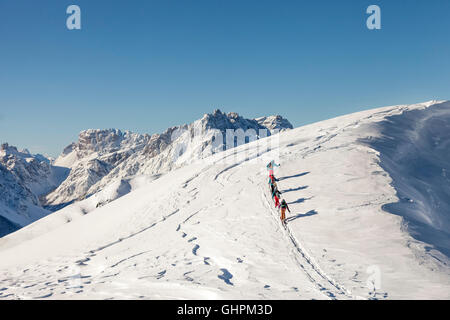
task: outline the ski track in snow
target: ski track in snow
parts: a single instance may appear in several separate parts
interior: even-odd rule
[[[293,247],[292,251],[294,254],[296,263],[299,265],[301,271],[305,273],[313,284],[330,299],[355,299],[349,291],[332,279],[322,271],[317,263],[306,252],[301,244],[290,230],[289,226],[283,227],[281,223],[276,210],[272,207],[267,195],[263,190],[260,182],[258,186],[263,196],[263,202],[267,209],[278,222],[279,228],[283,231],[283,236],[289,239],[290,243]],[[216,180],[222,175],[230,170],[235,168],[243,164],[250,159],[246,159],[235,164],[228,166],[217,174],[213,179]],[[227,269],[224,269],[224,275],[218,276],[227,283],[230,284],[228,276],[226,279]],[[329,141],[337,135],[334,134],[322,141]],[[255,182],[248,178],[253,185]],[[311,152],[315,152],[317,148],[316,148]],[[227,182],[230,177],[226,177]],[[219,184],[224,185],[222,183],[218,182]]]
[[[283,236],[289,239],[289,243],[293,246],[292,251],[294,253],[295,259],[301,270],[306,273],[310,280],[317,286],[320,291],[324,291],[329,298],[334,299],[345,298],[350,299],[354,299],[351,293],[341,285],[332,279],[321,270],[319,266],[306,251],[301,244],[296,238],[287,223],[284,227],[279,217],[277,210],[273,207],[273,203],[269,199],[267,194],[264,190],[260,182],[259,187],[262,195],[262,199],[268,210],[277,221]]]

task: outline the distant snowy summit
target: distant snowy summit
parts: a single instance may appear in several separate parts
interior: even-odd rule
[[[293,128],[290,122],[286,119],[279,115],[274,116],[264,117],[257,118],[254,120],[264,127],[268,128],[271,130],[277,130],[284,131],[289,129],[293,129]]]
[[[279,115],[252,119],[246,119],[233,112],[227,114],[216,109],[212,114],[206,114],[200,119],[192,123],[169,128],[160,134],[141,134],[115,129],[90,129],[80,132],[78,140],[67,146],[56,160],[40,155],[33,155],[26,149],[21,151],[6,143],[0,146],[0,174],[2,183],[0,185],[0,235],[13,231],[73,202],[84,199],[113,183],[123,184],[136,175],[152,175],[164,173],[220,151],[212,142],[216,132],[220,132],[225,136],[227,130],[267,130],[269,135],[277,131],[285,131],[293,128],[290,122]]]
[[[283,131],[293,129],[292,124],[286,119],[279,115],[264,117],[253,119],[246,119],[233,112],[227,114],[222,112],[218,108],[211,114],[205,114],[201,120],[199,120],[204,126],[206,128],[213,128],[221,130],[232,129],[238,129],[240,128],[245,130],[252,129],[258,130],[261,129],[267,129],[272,132],[276,130]]]

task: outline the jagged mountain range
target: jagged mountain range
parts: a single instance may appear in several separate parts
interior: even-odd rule
[[[2,196],[0,200],[0,236],[26,225],[52,212],[97,193],[109,185],[118,185],[123,189],[131,178],[141,175],[158,175],[224,150],[230,146],[225,147],[226,131],[230,129],[254,130],[257,136],[262,129],[269,135],[277,131],[289,130],[293,128],[289,121],[280,116],[272,116],[253,119],[246,119],[233,112],[227,114],[216,109],[212,114],[206,114],[200,119],[189,124],[169,128],[161,134],[141,134],[115,129],[90,129],[81,132],[77,141],[67,146],[56,160],[48,159],[41,155],[32,155],[27,150],[19,151],[14,147],[4,144],[0,150],[0,192]],[[224,140],[216,141],[220,135]]]

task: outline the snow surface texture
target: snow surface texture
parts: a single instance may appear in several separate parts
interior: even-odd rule
[[[183,299],[238,298],[249,299],[450,299],[450,271],[443,241],[448,241],[448,211],[437,209],[448,208],[448,193],[435,193],[420,186],[437,181],[448,192],[448,180],[437,172],[448,168],[448,133],[449,103],[430,102],[416,105],[389,107],[357,113],[298,128],[222,152],[158,176],[140,175],[103,190],[91,204],[89,198],[71,205],[0,239],[0,298],[14,299],[43,298],[58,299]],[[291,209],[286,230],[282,226],[269,194],[266,164],[273,159],[282,166],[275,171],[280,189]],[[419,236],[410,233],[417,222],[442,232],[443,238],[421,231]],[[428,175],[414,174],[414,161],[429,164],[433,172]],[[424,148],[409,159],[407,149],[420,141]],[[413,135],[417,128],[426,128],[423,137]],[[427,210],[419,216],[416,203]],[[426,194],[447,197],[442,199],[428,198]],[[116,189],[128,194],[117,198]],[[113,201],[100,201],[113,197]]]
[[[399,202],[384,205],[385,210],[397,214],[406,218],[410,233],[419,239],[429,242],[432,246],[426,248],[429,252],[434,247],[450,258],[450,115],[448,102],[434,105],[426,109],[418,109],[405,112],[401,115],[393,116],[378,124],[378,130],[383,134],[377,138],[370,138],[365,140],[368,144],[381,153],[381,166],[392,178],[399,197]]]

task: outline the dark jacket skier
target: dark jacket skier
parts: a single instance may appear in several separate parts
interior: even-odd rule
[[[281,192],[277,189],[279,188],[274,188],[274,191],[272,193],[272,198],[274,199],[275,203],[275,207],[278,208],[280,204],[279,199],[280,201]]]

